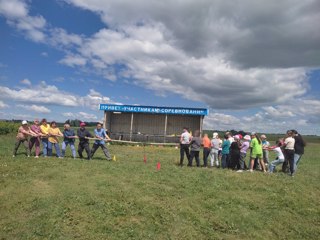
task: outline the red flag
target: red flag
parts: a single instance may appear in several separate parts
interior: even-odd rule
[[[160,170],[161,166],[161,163],[159,161],[157,164],[157,170]]]
[[[144,156],[144,161],[145,165],[147,161],[147,158],[145,154]]]

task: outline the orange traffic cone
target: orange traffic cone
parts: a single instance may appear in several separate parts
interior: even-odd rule
[[[159,171],[161,167],[161,163],[159,161],[157,164],[157,170]]]

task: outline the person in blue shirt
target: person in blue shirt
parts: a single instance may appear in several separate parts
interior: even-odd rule
[[[62,144],[62,157],[66,156],[65,155],[66,148],[69,144],[71,149],[73,158],[76,158],[76,152],[74,143],[76,138],[75,133],[73,129],[71,129],[69,124],[64,124],[64,129],[63,134],[64,138]]]
[[[221,164],[222,168],[226,168],[228,165],[228,159],[230,151],[229,149],[230,149],[231,144],[229,140],[228,141],[228,137],[230,136],[226,135],[224,136],[224,140],[222,144],[222,153]]]
[[[96,139],[92,147],[91,152],[91,158],[92,158],[94,154],[100,146],[103,151],[104,155],[106,156],[107,160],[112,160],[110,155],[109,151],[105,145],[105,141],[111,141],[110,137],[107,134],[104,128],[102,128],[102,124],[100,123],[98,123],[96,129],[94,130],[94,134]]]

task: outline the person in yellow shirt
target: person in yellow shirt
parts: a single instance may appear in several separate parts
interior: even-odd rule
[[[63,135],[60,130],[57,126],[56,122],[54,121],[52,121],[50,125],[49,133],[48,144],[48,156],[52,156],[52,151],[53,145],[55,148],[57,157],[62,158],[60,151],[60,149],[58,137],[63,137]]]
[[[41,120],[41,123],[40,130],[42,134],[41,139],[43,150],[42,148],[43,154],[44,155],[42,156],[47,157],[48,153],[48,141],[50,125],[48,124],[46,119],[45,118]]]

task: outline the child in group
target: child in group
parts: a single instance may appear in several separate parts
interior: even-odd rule
[[[277,157],[274,161],[273,160],[269,166],[269,173],[273,173],[277,165],[279,165],[283,163],[285,159],[284,156],[284,155],[281,149],[282,145],[282,141],[279,139],[276,143],[276,145],[274,146],[268,147],[268,150],[271,150],[275,152],[277,156]]]
[[[110,161],[112,160],[110,155],[109,151],[105,145],[105,141],[111,141],[110,137],[107,135],[105,129],[103,128],[101,123],[98,123],[96,129],[94,130],[95,138],[99,138],[98,139],[97,141],[96,139],[92,147],[91,152],[90,158],[92,158],[94,154],[99,147],[101,147],[106,158]]]
[[[240,169],[236,172],[243,172],[243,171],[245,168],[245,160],[247,152],[248,148],[249,150],[250,145],[249,140],[250,142],[251,138],[249,135],[245,135],[243,138],[243,140],[240,146],[240,157],[239,161]]]
[[[260,164],[262,172],[266,172],[266,170],[264,162],[262,158],[262,144],[261,140],[258,135],[254,132],[252,133],[251,134],[251,139],[250,147],[252,150],[251,158],[250,163],[250,167],[249,171],[252,172],[253,172],[254,162],[256,158],[257,158]]]
[[[226,134],[225,136],[224,134],[224,140],[221,147],[222,147],[222,154],[221,161],[221,165],[223,169],[227,167],[228,167],[229,152],[230,146],[231,145],[229,139],[228,141],[229,136]]]
[[[57,126],[56,122],[54,121],[52,121],[50,125],[49,133],[48,144],[48,156],[52,156],[52,151],[53,145],[55,148],[57,157],[59,158],[63,158],[61,156],[60,150],[58,137],[63,137],[63,135],[60,130]]]
[[[76,152],[74,143],[76,138],[74,130],[71,129],[69,124],[64,124],[64,129],[63,134],[64,138],[62,144],[62,157],[66,156],[65,155],[65,151],[67,146],[70,145],[71,151],[72,151],[72,155],[75,160],[76,156]]]
[[[188,166],[191,167],[192,167],[193,158],[195,157],[196,161],[197,168],[198,167],[200,167],[199,152],[200,152],[201,144],[200,132],[201,131],[197,130],[194,132],[194,136],[192,138],[190,143],[191,147],[190,156]]]
[[[211,167],[213,167],[215,163],[217,168],[218,166],[219,168],[219,159],[218,157],[220,145],[220,140],[217,132],[214,132],[213,135],[213,137],[211,141],[211,151],[210,153]]]
[[[18,149],[22,142],[25,148],[27,157],[30,157],[30,155],[29,141],[28,137],[31,136],[37,136],[37,134],[32,131],[28,125],[28,122],[25,120],[23,120],[21,125],[18,130],[18,135],[17,133],[15,145],[13,152],[13,157],[15,157]]]
[[[266,135],[262,134],[260,137],[262,141],[263,155],[263,160],[266,166],[267,165],[269,164],[269,155],[268,148],[270,145],[270,144],[267,140],[267,139]]]

